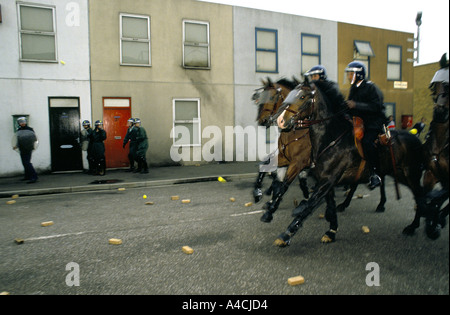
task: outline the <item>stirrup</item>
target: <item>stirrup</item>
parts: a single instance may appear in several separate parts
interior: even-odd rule
[[[380,186],[381,184],[381,177],[376,174],[375,174],[371,176],[370,179],[368,187],[371,190],[375,189],[375,188]]]

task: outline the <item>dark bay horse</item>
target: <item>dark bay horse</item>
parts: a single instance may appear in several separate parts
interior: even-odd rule
[[[291,92],[284,103],[294,111],[301,112],[308,108],[312,108],[312,116],[307,120],[301,120],[300,125],[309,126],[312,149],[312,157],[314,165],[313,173],[318,183],[308,201],[302,203],[292,212],[295,218],[284,233],[280,234],[275,242],[277,246],[284,247],[290,244],[292,238],[301,227],[303,222],[318,206],[324,198],[327,204],[325,217],[330,224],[330,229],[322,236],[322,242],[326,243],[335,241],[338,224],[336,207],[334,197],[334,187],[343,184],[352,184],[356,181],[367,182],[369,173],[367,168],[361,169],[362,159],[355,145],[352,125],[345,117],[346,109],[326,102],[321,91],[321,82],[317,81],[314,91],[307,82]],[[398,131],[392,133],[396,164],[397,179],[411,189],[417,205],[417,211],[421,216],[425,216],[425,194],[420,182],[422,177],[423,155],[422,144],[418,138],[406,132]],[[380,171],[384,174],[392,176],[394,172],[388,147],[381,147],[379,151],[381,164]],[[296,115],[301,118],[301,113]]]
[[[278,110],[285,98],[300,82],[294,77],[292,81],[285,78],[283,78],[273,83],[268,77],[266,81],[262,80],[263,87],[255,91],[252,98],[259,107],[257,121],[260,126],[270,127],[274,124],[273,116]],[[278,148],[269,159],[272,159],[276,157],[277,167],[281,168],[292,167],[287,172],[290,184],[304,167],[300,167],[299,171],[297,165],[304,165],[304,161],[299,161],[301,157],[297,156],[300,149],[292,149],[298,145],[299,132],[282,132],[278,140]],[[279,205],[280,199],[274,203],[275,196],[279,195],[281,185],[277,177],[277,172],[272,172],[273,182],[269,192],[273,194],[273,199],[269,201],[267,207],[272,210]],[[262,182],[267,172],[265,171],[259,171],[253,194],[256,203],[262,199]],[[307,199],[309,191],[306,182],[306,178],[299,178],[300,184],[300,188]],[[284,177],[284,174],[280,174],[280,177]]]
[[[425,172],[423,181],[425,190],[427,193],[426,201],[428,210],[432,212],[426,226],[433,238],[439,237],[440,227],[445,226],[449,210],[448,203],[441,211],[441,206],[449,197],[449,95],[449,84],[448,63],[445,53],[440,60],[441,69],[437,71],[429,87],[432,92],[432,97],[434,102],[433,119],[430,125],[430,130],[427,136],[424,144],[425,158]],[[420,217],[416,216],[415,220],[408,228],[408,233],[411,234],[419,227],[420,221]],[[432,190],[438,182],[442,185],[440,190]]]

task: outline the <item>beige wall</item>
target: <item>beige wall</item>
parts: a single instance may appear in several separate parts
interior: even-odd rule
[[[354,40],[369,41],[374,51],[375,57],[370,57],[370,80],[374,82],[382,91],[384,95],[384,102],[396,103],[396,122],[397,128],[401,128],[401,115],[413,115],[414,65],[406,60],[413,57],[411,52],[407,52],[407,48],[413,48],[413,43],[407,41],[408,38],[413,38],[414,34],[368,27],[344,23],[338,23],[338,55],[339,83],[344,96],[348,96],[350,85],[344,83],[344,72],[346,67],[353,59]],[[387,49],[388,45],[396,45],[402,47],[402,77],[401,81],[407,82],[407,89],[394,89],[394,81],[387,81]]]
[[[173,115],[172,102],[173,98],[200,98],[202,127],[214,125],[224,130],[224,126],[234,126],[233,62],[232,7],[189,0],[154,0],[150,1],[96,0],[90,2],[90,24],[92,96],[93,120],[100,119],[102,115],[102,97],[131,97],[133,117],[139,117],[149,136],[149,149],[147,156],[150,163],[156,165],[172,164],[169,152],[173,141],[170,137]],[[151,67],[120,66],[119,13],[125,13],[151,16]],[[182,68],[182,19],[210,22],[211,70],[190,70]]]

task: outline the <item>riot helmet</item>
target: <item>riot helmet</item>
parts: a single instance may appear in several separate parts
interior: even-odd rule
[[[352,84],[361,80],[364,80],[366,76],[366,72],[365,65],[362,63],[358,61],[354,61],[350,63],[349,63],[346,69],[345,68],[345,72],[353,72],[354,74],[353,79],[351,83]]]
[[[305,76],[311,76],[318,73],[320,81],[321,80],[325,80],[327,77],[326,69],[322,65],[318,65],[313,67],[309,70],[309,71],[305,73]]]

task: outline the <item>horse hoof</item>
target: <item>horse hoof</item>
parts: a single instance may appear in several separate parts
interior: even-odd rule
[[[427,237],[431,239],[431,240],[435,240],[439,238],[441,233],[441,230],[440,225],[438,225],[434,227],[430,226],[427,226],[426,229],[426,233]]]
[[[283,233],[274,241],[274,245],[283,248],[289,246],[290,242],[290,237],[284,233]]]
[[[262,190],[259,188],[255,188],[254,192],[253,190],[253,194],[255,202],[256,203],[258,203],[262,198]]]
[[[329,230],[331,231],[327,231],[322,237],[321,242],[324,243],[331,243],[335,241],[336,236],[336,232]]]
[[[273,220],[273,216],[271,212],[270,211],[266,211],[260,219],[262,222],[269,223]]]
[[[385,212],[385,207],[383,206],[379,206],[377,207],[375,212],[377,213],[381,213]]]
[[[410,226],[405,227],[403,231],[403,234],[409,236],[410,236],[414,235],[415,231],[416,228],[410,225]]]

